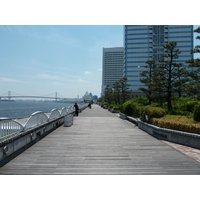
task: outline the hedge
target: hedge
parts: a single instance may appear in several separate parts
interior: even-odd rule
[[[165,110],[159,107],[156,107],[146,106],[142,108],[141,111],[141,120],[147,122],[151,122],[149,121],[153,118],[160,118],[164,116],[165,116]]]
[[[128,101],[126,102],[122,105],[121,112],[127,115],[131,116],[140,117],[140,115],[141,105],[137,103],[135,103],[131,101]]]
[[[170,129],[177,130],[185,132],[200,134],[200,124],[185,124],[178,122],[174,122],[161,119],[156,118],[152,118],[151,120],[151,124],[152,124],[159,127],[164,128]]]
[[[200,122],[200,104],[197,104],[194,108],[193,119],[198,122]]]

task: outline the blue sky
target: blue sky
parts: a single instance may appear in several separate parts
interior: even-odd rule
[[[102,51],[103,47],[118,47],[123,46],[123,25],[45,25],[0,25],[0,66],[1,70],[0,77],[0,95],[5,95],[9,90],[14,95],[31,95],[54,96],[56,91],[59,97],[63,97],[74,98],[78,96],[82,97],[86,91],[90,92],[94,95],[100,96],[102,80]]]
[[[134,2],[134,7],[131,0],[119,1],[104,0],[96,2],[89,0],[82,1],[50,0],[36,0],[32,1],[20,0],[0,1],[0,70],[0,95],[5,94],[10,90],[13,94],[32,95],[48,95],[57,92],[63,97],[73,98],[78,96],[82,97],[86,91],[90,92],[94,95],[100,96],[102,80],[102,47],[118,47],[123,46],[123,24],[137,24],[141,25],[150,24],[199,24],[199,8],[193,4],[181,4],[181,10],[179,1],[175,2],[171,0],[165,6],[165,12],[170,11],[170,15],[164,14],[163,7],[158,0]]]
[[[102,78],[102,47],[114,47],[123,46],[123,26],[119,25],[87,25],[39,26],[23,26],[13,25],[15,26],[0,25],[0,64],[1,68],[0,79],[0,96],[10,90],[13,94],[32,95],[48,95],[57,92],[62,97],[67,97],[72,98],[77,96],[82,97],[86,91],[90,92],[94,95],[100,95]]]

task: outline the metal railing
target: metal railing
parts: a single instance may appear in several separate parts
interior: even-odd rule
[[[33,127],[35,127],[47,122],[51,121],[60,117],[70,114],[74,112],[74,106],[70,106],[67,108],[63,107],[61,110],[55,109],[51,110],[51,112],[49,113],[45,113],[40,111],[34,112],[31,116],[26,119],[22,120],[24,119],[17,120],[5,118],[0,118],[0,141],[3,137],[3,139],[9,136],[17,133],[22,132]],[[87,107],[87,106],[88,105],[83,103],[78,105],[80,110],[82,110]]]
[[[64,107],[63,107],[60,112],[62,117],[63,116],[64,116],[68,114],[68,108]]]
[[[61,116],[61,112],[60,114],[59,110],[55,109],[53,109],[50,114],[49,119],[50,120],[52,120]]]
[[[12,134],[17,133],[23,131],[24,131],[24,129],[23,125],[16,121],[12,119],[1,118],[0,121],[0,139],[3,138],[4,138]]]
[[[38,111],[34,113],[28,118],[29,119],[25,122],[24,127],[25,130],[32,127],[37,126],[44,123],[48,121],[49,119],[46,114],[40,111]]]

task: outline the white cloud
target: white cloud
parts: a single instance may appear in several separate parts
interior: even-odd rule
[[[84,73],[85,75],[89,75],[93,73],[89,71],[85,71]]]
[[[96,69],[101,72],[102,70],[102,68],[98,68],[100,69]]]
[[[21,82],[15,79],[8,78],[2,77],[0,77],[0,82]]]

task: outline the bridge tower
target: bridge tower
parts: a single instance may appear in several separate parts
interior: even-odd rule
[[[57,101],[57,92],[55,92],[55,101]]]
[[[8,99],[10,102],[11,98],[11,91],[8,91]]]

